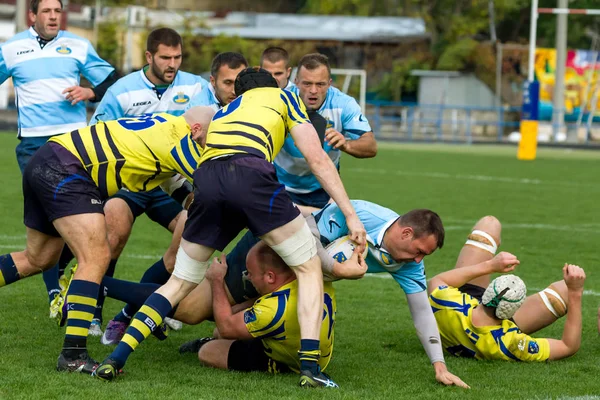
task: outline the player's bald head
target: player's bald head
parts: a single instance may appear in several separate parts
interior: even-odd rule
[[[260,240],[249,252],[247,258],[247,263],[256,263],[264,273],[269,269],[274,271],[279,274],[292,273],[294,272],[285,263],[277,253],[264,242]]]
[[[201,124],[203,126],[208,126],[215,112],[211,107],[205,106],[195,106],[187,110],[183,115],[187,123],[191,126],[197,123]]]

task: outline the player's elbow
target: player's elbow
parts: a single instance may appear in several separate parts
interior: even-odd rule
[[[234,326],[227,321],[222,321],[221,323],[217,324],[219,335],[220,338],[225,339],[233,340],[238,339],[237,331]]]

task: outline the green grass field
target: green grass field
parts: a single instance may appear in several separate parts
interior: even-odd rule
[[[598,395],[600,391],[599,337],[596,326],[596,317],[600,296],[600,278],[598,274],[600,233],[600,185],[599,172],[600,152],[540,150],[536,162],[517,162],[515,147],[500,147],[381,144],[378,156],[371,160],[342,159],[342,174],[351,198],[370,200],[401,212],[414,208],[431,208],[441,215],[447,230],[445,247],[426,259],[428,277],[451,267],[473,223],[482,215],[496,215],[504,224],[502,249],[513,252],[522,260],[517,272],[534,292],[561,278],[561,267],[564,262],[577,263],[586,269],[588,277],[584,299],[584,330],[581,350],[572,359],[542,364],[491,362],[447,358],[449,369],[464,379],[473,389],[446,388],[438,384],[414,330],[404,295],[396,283],[385,275],[368,276],[359,281],[337,282],[338,307],[335,352],[328,371],[341,387],[338,391],[302,391],[296,387],[297,375],[276,376],[224,372],[201,367],[194,356],[181,357],[176,350],[180,344],[193,338],[210,334],[214,326],[211,322],[174,332],[165,343],[150,338],[139,347],[126,366],[126,374],[113,383],[103,383],[82,375],[70,375],[53,371],[65,332],[48,319],[47,299],[41,277],[31,278],[0,290],[0,398],[70,399],[171,398],[219,399],[318,398],[336,399],[431,398],[482,399],[561,398]],[[11,135],[0,135],[0,183],[0,214],[1,218],[0,249],[3,253],[23,249],[24,241],[20,176],[13,152],[18,141]],[[133,234],[117,268],[116,277],[137,280],[168,246],[170,235],[143,216],[136,223]],[[89,343],[91,356],[101,361],[111,350],[92,338]],[[562,320],[536,336],[560,338],[563,325]],[[109,319],[122,305],[108,298],[104,318]]]

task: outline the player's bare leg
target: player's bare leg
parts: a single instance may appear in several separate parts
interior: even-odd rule
[[[531,334],[553,323],[558,319],[566,314],[568,310],[568,290],[565,282],[563,280],[553,283],[545,289],[533,295],[527,297],[524,302],[514,315],[513,319],[517,326],[526,334]]]
[[[105,204],[104,209],[108,234],[108,239],[111,251],[111,259],[117,260],[121,254],[126,244],[131,233],[134,220],[133,214],[129,206],[123,199],[114,197],[108,200]]]
[[[225,339],[218,339],[203,343],[198,352],[199,361],[206,366],[222,369],[228,369],[228,357],[231,346],[234,341]]]
[[[99,213],[88,213],[69,216],[57,219],[53,223],[55,227],[72,251],[78,262],[78,268],[68,290],[66,299],[68,312],[66,322],[66,331],[64,345],[58,361],[57,369],[62,370],[82,372],[91,374],[98,364],[88,356],[86,345],[88,332],[94,313],[99,290],[99,285],[106,271],[110,258],[110,249],[107,238],[106,223],[103,215]]]
[[[476,223],[468,237],[468,239],[458,256],[455,268],[474,265],[492,259],[501,241],[501,224],[498,219],[492,216],[485,216]],[[485,288],[489,285],[490,279],[490,275],[484,275],[467,283]]]
[[[63,238],[51,236],[27,227],[27,234],[26,249],[20,252],[15,252],[0,256],[0,287],[13,283],[23,278],[36,274],[53,267],[58,260],[64,244]]]

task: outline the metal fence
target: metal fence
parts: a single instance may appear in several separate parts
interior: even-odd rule
[[[428,105],[411,103],[378,101],[367,102],[367,116],[377,137],[381,139],[412,141],[458,142],[464,143],[485,142],[518,142],[521,107],[473,107],[449,105]],[[550,122],[540,122],[538,138],[540,142],[564,142],[570,144],[600,144],[600,124],[596,123],[589,128],[584,126],[577,129],[577,123],[566,123],[560,135],[553,135],[554,128]]]

